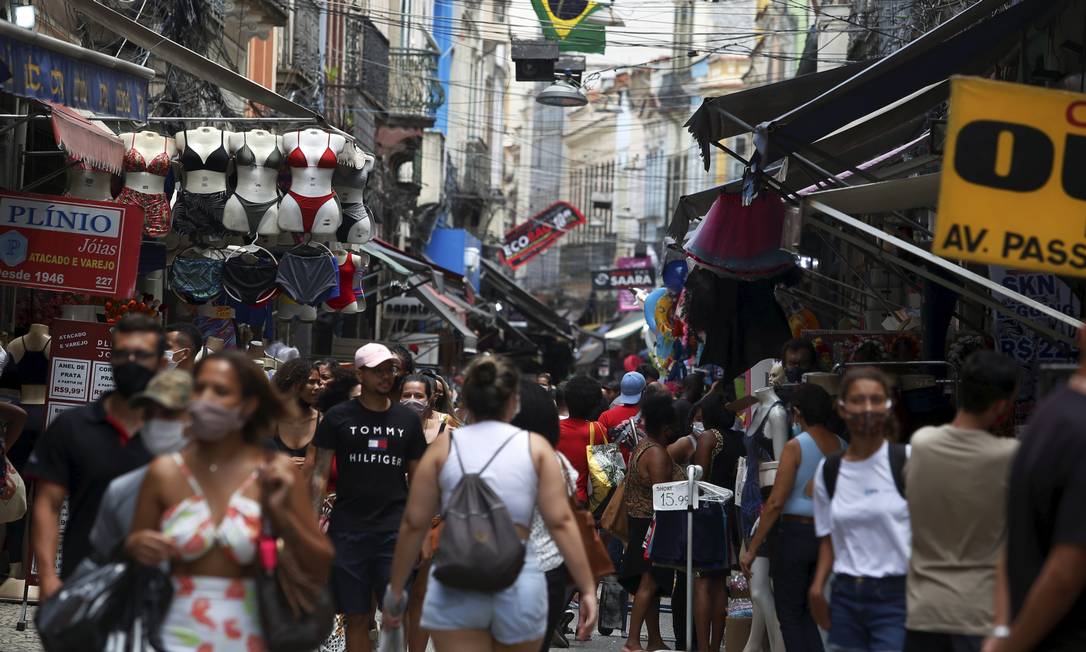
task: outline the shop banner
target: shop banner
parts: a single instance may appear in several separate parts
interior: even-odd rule
[[[47,426],[58,415],[65,410],[94,401],[114,387],[110,361],[111,357],[112,337],[109,324],[63,320],[57,319],[51,323],[50,367],[46,409]]]
[[[599,290],[614,290],[640,288],[650,288],[655,287],[655,270],[651,268],[636,268],[632,269],[621,269],[599,270],[592,274],[593,288]]]
[[[84,61],[79,61],[41,46],[23,42],[0,34],[0,67],[6,67],[10,76],[0,88],[17,96],[50,101],[71,107],[93,111],[99,115],[129,117],[143,123],[147,116],[148,80],[143,78]]]
[[[1041,365],[1075,361],[1075,355],[1064,345],[1039,334],[1016,319],[994,311],[995,334],[998,350],[1016,360],[1024,368],[1015,405],[1015,426],[1021,432],[1032,413],[1037,401],[1038,377]],[[1081,304],[1069,285],[1052,274],[1007,269],[991,265],[989,273],[991,280],[1005,287],[1069,315],[1081,315]],[[1001,303],[1021,317],[1046,326],[1072,339],[1076,337],[1075,329],[1069,325],[1043,314],[1036,310],[1006,297],[996,297]]]
[[[1086,276],[1086,95],[972,78],[956,78],[951,81],[950,109],[933,252],[943,257],[1076,276]]]
[[[652,259],[641,255],[640,257],[621,257],[616,260],[616,265],[619,270],[637,270],[638,274],[648,273],[652,276],[653,282],[646,286],[634,286],[647,289],[655,287],[655,271],[652,267]],[[642,310],[642,306],[638,303],[634,292],[627,289],[618,292],[618,312],[630,312]]]
[[[52,291],[82,293],[111,297],[132,295],[135,287],[143,220],[142,210],[134,206],[53,196],[0,191],[0,283]]]
[[[428,306],[419,299],[414,297],[403,296],[386,300],[382,304],[383,318],[389,319],[427,320],[435,316]]]
[[[502,262],[514,270],[524,265],[530,260],[547,249],[570,230],[586,222],[585,217],[577,208],[567,202],[559,201],[534,216],[524,223],[507,232],[501,255]]]

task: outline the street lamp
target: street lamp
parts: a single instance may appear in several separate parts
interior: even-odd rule
[[[588,100],[579,86],[570,76],[566,75],[556,80],[536,96],[536,101],[544,105],[562,107],[579,107],[587,104]]]

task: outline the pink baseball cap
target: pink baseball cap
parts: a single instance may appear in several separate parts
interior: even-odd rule
[[[397,360],[396,356],[384,345],[377,343],[369,343],[359,348],[355,354],[354,360],[356,368],[374,368],[389,360]]]

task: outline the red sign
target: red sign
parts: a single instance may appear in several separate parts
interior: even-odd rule
[[[500,256],[502,261],[513,269],[517,269],[548,248],[571,229],[586,222],[584,215],[569,202],[559,201],[539,213],[524,223],[515,227],[506,234],[503,249]]]
[[[111,364],[112,333],[109,324],[56,319],[51,324],[50,362],[46,414],[47,425],[64,410],[94,401],[114,387]]]
[[[0,283],[54,291],[63,291],[108,296],[130,296],[134,293],[144,212],[135,206],[54,196],[0,191]]]

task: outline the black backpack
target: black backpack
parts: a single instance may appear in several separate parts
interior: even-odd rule
[[[905,484],[904,469],[907,459],[907,450],[905,444],[890,443],[887,448],[890,466],[895,485],[900,496],[905,499]],[[823,468],[823,479],[829,498],[833,498],[843,456],[845,451],[841,451],[826,456]]]
[[[482,478],[482,474],[509,442],[524,431],[520,431],[507,438],[478,472],[468,474],[464,469],[461,456],[456,449],[462,477],[452,492],[443,514],[444,526],[434,560],[434,577],[446,586],[459,589],[487,592],[495,592],[511,587],[518,577],[524,562],[526,550],[505,504]],[[450,431],[450,449],[456,448],[454,434]]]

